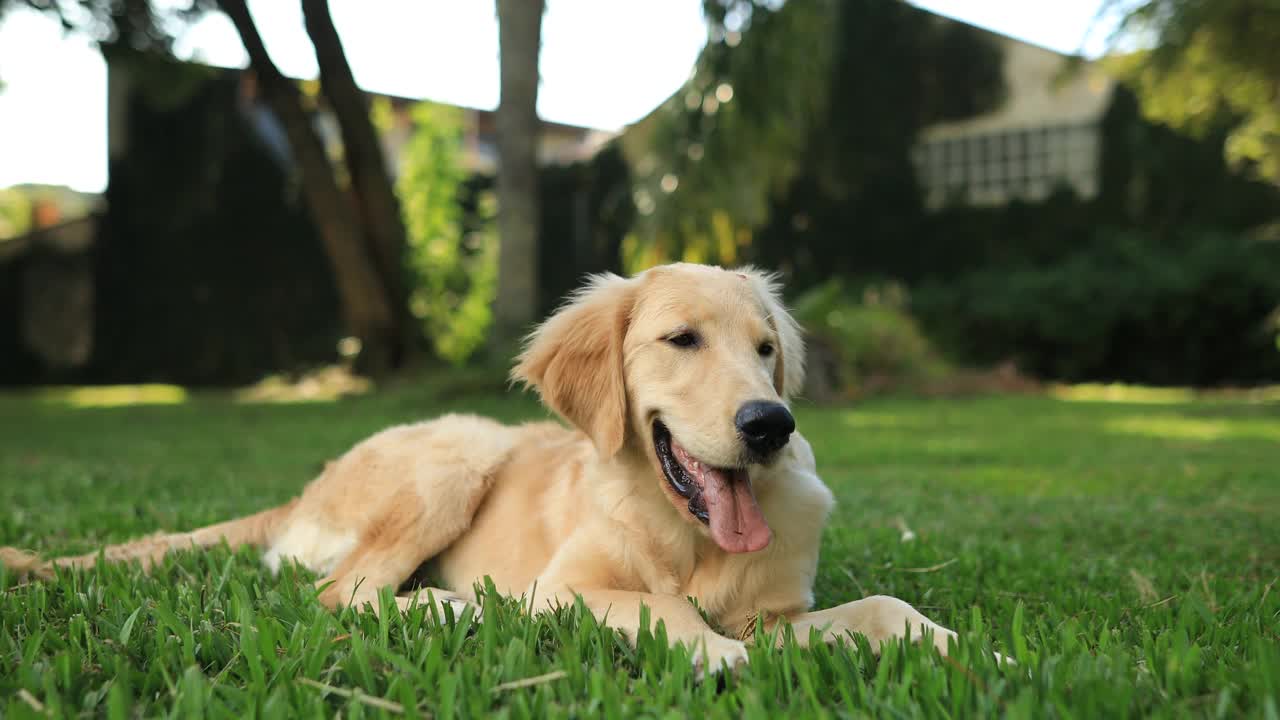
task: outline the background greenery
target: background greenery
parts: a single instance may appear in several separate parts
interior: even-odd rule
[[[1255,384],[1280,379],[1280,188],[1275,179],[1274,88],[1261,82],[1275,66],[1273,37],[1280,15],[1263,0],[1153,0],[1133,4],[1126,30],[1157,41],[1152,50],[1116,55],[1101,64],[1121,82],[1101,122],[1100,193],[1083,199],[1064,187],[1044,200],[996,207],[924,207],[910,154],[924,128],[997,110],[1008,99],[1000,38],[895,1],[773,3],[748,0],[708,0],[709,41],[684,88],[587,162],[542,168],[536,316],[546,315],[591,271],[632,271],[672,259],[760,265],[781,272],[792,301],[834,280],[858,303],[864,288],[892,284],[905,292],[895,311],[949,368],[1009,364],[1044,379],[1215,385]],[[159,46],[124,42],[157,19],[146,2],[122,9],[91,2],[114,21],[103,52],[133,70],[139,82],[130,98],[129,153],[115,161],[95,257],[95,340],[90,366],[74,372],[44,370],[16,339],[17,318],[0,313],[0,383],[155,381],[210,385],[235,384],[333,362],[347,333],[332,274],[302,193],[306,183],[247,127],[231,78],[206,68],[174,63]],[[417,107],[397,189],[405,237],[399,283],[385,278],[391,305],[404,289],[411,356],[450,363],[505,361],[507,347],[491,346],[491,303],[499,288],[492,178],[466,176],[460,115],[443,107]],[[0,264],[0,290],[16,288],[21,263]],[[858,392],[868,373],[845,369],[846,392]],[[311,111],[325,99],[308,83],[302,104]],[[880,335],[852,336],[852,325],[839,334],[865,348]],[[385,98],[373,107],[374,125],[387,126]],[[23,198],[0,198],[9,218]],[[1080,69],[1064,60],[1063,78]]]

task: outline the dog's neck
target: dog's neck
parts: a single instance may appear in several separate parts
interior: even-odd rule
[[[710,549],[720,552],[703,534],[690,518],[673,505],[662,488],[663,478],[639,442],[628,441],[620,451],[610,458],[595,457],[595,465],[589,473],[600,492],[592,493],[599,518],[614,525],[622,536],[634,539],[635,547],[631,549],[644,556],[665,560],[663,571],[682,583],[692,572],[698,558]]]

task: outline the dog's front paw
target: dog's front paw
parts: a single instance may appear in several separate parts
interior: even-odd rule
[[[742,642],[709,633],[696,643],[692,657],[696,681],[700,681],[709,675],[713,676],[727,669],[735,673],[749,662],[747,646]]]

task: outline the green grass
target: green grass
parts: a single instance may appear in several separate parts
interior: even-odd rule
[[[0,717],[69,716],[333,716],[432,715],[726,717],[1014,715],[1075,717],[1280,715],[1280,442],[1280,406],[1237,401],[1079,402],[1037,396],[959,400],[882,399],[843,409],[802,408],[799,419],[840,502],[827,530],[816,591],[820,606],[881,592],[901,597],[962,634],[964,643],[950,662],[917,646],[893,646],[877,661],[862,643],[813,649],[757,647],[744,674],[723,684],[694,684],[686,656],[649,636],[634,650],[578,612],[529,620],[510,603],[489,602],[484,622],[323,610],[303,572],[291,570],[272,578],[249,551],[180,554],[150,576],[119,566],[63,575],[57,582],[18,585],[0,570]],[[225,397],[156,390],[161,406],[120,405],[151,396],[81,393],[0,396],[0,542],[59,553],[85,551],[161,528],[185,529],[243,514],[291,497],[327,459],[387,424],[463,408],[515,420],[543,415],[529,398],[445,396],[443,381],[399,388],[354,400],[304,405],[244,405]],[[992,648],[1015,656],[1020,666],[1000,669],[983,653]]]

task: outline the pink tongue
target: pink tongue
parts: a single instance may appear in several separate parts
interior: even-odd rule
[[[727,471],[715,469],[704,469],[701,475],[703,486],[703,497],[708,511],[711,536],[720,548],[731,553],[756,552],[766,547],[771,539],[771,531],[753,495],[748,473],[744,470]]]

